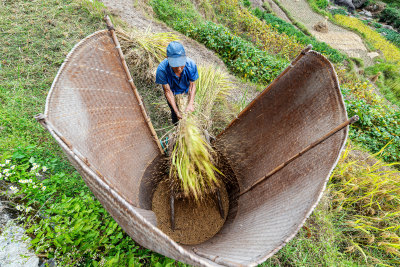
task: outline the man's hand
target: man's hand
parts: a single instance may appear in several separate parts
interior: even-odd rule
[[[185,112],[193,112],[194,110],[194,102],[196,90],[196,86],[194,82],[190,81],[189,89],[188,93],[189,95],[188,104],[186,108]]]
[[[185,111],[188,112],[193,112],[194,111],[194,107],[193,103],[188,103],[188,104]]]
[[[175,112],[179,121],[180,120],[182,119],[182,116],[180,112],[178,111],[176,112]]]

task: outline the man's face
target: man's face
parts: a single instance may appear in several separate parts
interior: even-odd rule
[[[179,76],[183,71],[183,70],[185,66],[180,66],[178,67],[171,67],[175,74]]]

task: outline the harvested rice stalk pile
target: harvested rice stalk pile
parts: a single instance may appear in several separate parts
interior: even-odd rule
[[[145,32],[139,31],[132,28],[126,31],[119,27],[117,27],[116,33],[120,42],[126,60],[129,66],[133,67],[133,70],[138,70],[143,73],[146,79],[154,81],[155,74],[155,70],[160,62],[166,58],[166,46],[172,41],[178,41],[179,37],[171,32],[157,33],[151,33],[150,28]]]
[[[197,201],[201,201],[206,194],[215,192],[215,190],[221,183],[217,178],[218,174],[223,175],[215,166],[217,163],[216,153],[208,142],[205,136],[205,132],[211,125],[211,111],[216,100],[228,91],[230,86],[226,76],[222,71],[207,67],[199,66],[198,70],[199,74],[199,78],[196,84],[197,89],[195,102],[196,104],[195,112],[189,114],[184,112],[187,104],[187,98],[182,95],[176,95],[176,104],[183,115],[176,128],[175,137],[175,143],[170,158],[171,166],[169,176],[176,190],[181,193],[186,197],[192,197]]]

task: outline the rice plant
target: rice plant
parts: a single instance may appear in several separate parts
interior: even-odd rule
[[[357,253],[363,257],[367,263],[380,264],[385,265],[400,264],[400,178],[399,171],[391,167],[400,163],[386,163],[373,157],[385,152],[384,151],[385,147],[379,152],[372,156],[366,156],[362,160],[362,152],[354,150],[349,145],[344,152],[331,178],[330,190],[333,198],[332,211],[339,212],[338,217],[340,217],[339,223],[346,239],[346,253]]]
[[[166,48],[170,42],[179,40],[179,37],[175,34],[171,32],[156,33],[152,33],[149,27],[145,32],[132,28],[125,30],[118,26],[116,32],[127,62],[135,72],[143,73],[144,77],[150,80],[154,80],[155,74],[155,70],[159,63],[166,58]]]
[[[226,74],[218,69],[216,70],[212,67],[198,66],[199,78],[196,83],[196,110],[192,113],[184,113],[187,102],[187,98],[181,95],[176,96],[176,102],[179,109],[183,115],[176,128],[174,136],[175,141],[170,158],[171,166],[169,176],[175,187],[178,186],[177,190],[186,197],[193,197],[196,201],[200,201],[205,194],[214,192],[216,187],[220,185],[217,175],[224,175],[216,168],[217,160],[216,153],[208,142],[204,132],[211,126],[211,113],[213,106],[217,100],[227,93],[230,87]]]
[[[223,99],[227,94],[232,87],[232,85],[228,79],[228,75],[220,69],[207,66],[199,65],[198,68],[199,77],[196,83],[196,96],[195,100],[196,106],[195,115],[201,122],[202,127],[208,130],[212,125],[212,110],[216,102]]]
[[[185,197],[194,197],[195,200],[200,200],[204,194],[213,192],[214,190],[219,184],[216,174],[217,173],[223,174],[215,167],[215,153],[212,148],[207,142],[205,137],[196,121],[196,117],[192,114],[186,114],[179,123],[176,130],[176,141],[171,156],[171,160],[170,177],[175,184],[179,185],[177,191],[182,192]]]

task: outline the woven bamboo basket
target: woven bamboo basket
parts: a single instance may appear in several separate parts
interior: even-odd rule
[[[97,198],[125,232],[141,245],[176,260],[198,266],[254,266],[265,261],[295,236],[320,199],[330,174],[336,164],[347,137],[347,126],[292,160],[287,160],[348,119],[335,72],[330,62],[323,56],[307,48],[255,99],[238,116],[217,138],[214,145],[230,169],[234,186],[227,188],[236,201],[231,201],[227,220],[219,233],[209,240],[196,246],[186,246],[178,244],[157,228],[157,220],[151,209],[151,199],[163,155],[154,131],[129,73],[113,29],[97,31],[78,43],[69,54],[58,72],[47,98],[45,113],[37,115],[37,120],[51,133]],[[289,162],[277,171],[266,175],[284,162]],[[237,193],[248,191],[237,198]]]

